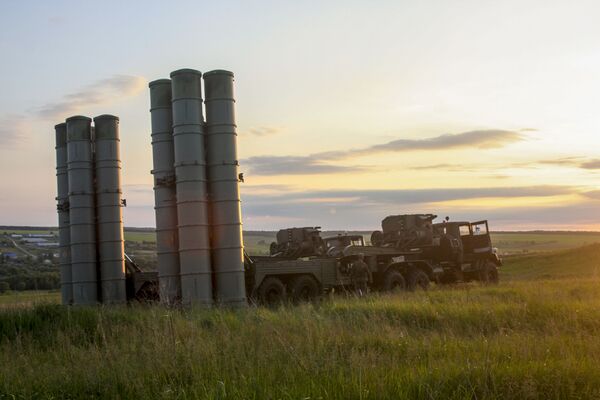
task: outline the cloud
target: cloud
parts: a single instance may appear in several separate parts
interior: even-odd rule
[[[380,190],[328,190],[304,191],[299,188],[282,185],[264,185],[265,189],[273,189],[266,192],[245,191],[253,185],[242,184],[242,205],[245,228],[250,230],[265,229],[269,230],[292,226],[322,226],[326,229],[338,229],[347,230],[362,229],[369,230],[380,229],[380,222],[387,215],[410,213],[434,213],[442,217],[449,215],[453,221],[489,219],[492,230],[510,229],[515,230],[546,229],[592,229],[600,225],[600,190],[581,191],[579,187],[569,186],[497,187],[473,188]],[[582,199],[574,204],[565,204],[559,200],[546,207],[520,205],[516,206],[505,205],[501,207],[492,205],[471,210],[454,203],[443,203],[446,201],[492,197],[493,198],[548,197],[582,193]],[[148,226],[154,222],[151,184],[135,184],[130,188],[148,191],[144,198],[130,199],[128,207],[124,210],[129,226]],[[254,185],[262,189],[263,185]]]
[[[426,150],[442,150],[458,148],[475,148],[486,149],[503,147],[509,144],[525,140],[526,136],[514,131],[500,130],[477,130],[454,134],[446,134],[430,138],[422,139],[398,139],[382,144],[371,146],[364,149],[347,152],[351,155],[368,155],[383,152],[396,152]]]
[[[456,168],[463,168],[463,166],[462,165],[450,164],[442,163],[444,164],[437,164],[418,166],[410,166],[409,168],[413,170],[450,170]]]
[[[59,100],[30,110],[25,114],[6,114],[0,117],[0,146],[4,149],[12,148],[26,141],[32,131],[31,124],[41,120],[51,120],[55,122],[62,120],[71,115],[75,114],[82,108],[108,103],[112,101],[135,95],[145,88],[145,79],[137,76],[117,75],[110,78],[100,80],[78,91],[65,95]]]
[[[264,136],[268,136],[277,134],[281,132],[282,130],[281,128],[270,126],[260,126],[256,127],[253,127],[245,131],[252,135],[261,137]]]
[[[551,159],[541,160],[534,162],[538,164],[558,166],[578,168],[588,170],[595,170],[600,169],[600,159],[586,159],[582,157],[573,156],[571,157],[566,157],[555,159]]]
[[[304,156],[273,156],[269,155],[251,157],[243,160],[243,164],[247,165],[252,173],[259,175],[287,175],[341,173],[366,171],[374,167],[351,165],[343,165],[331,164],[336,161],[388,152],[395,152],[440,150],[460,148],[480,148],[485,149],[502,147],[515,142],[525,140],[526,136],[513,131],[499,130],[479,130],[453,134],[447,134],[425,139],[399,139],[363,148],[340,151],[322,152]]]
[[[578,156],[571,156],[552,159],[548,159],[536,160],[528,162],[516,162],[508,164],[487,164],[483,165],[451,164],[444,163],[418,166],[410,166],[409,169],[416,170],[439,170],[457,172],[473,172],[489,170],[496,170],[504,168],[531,169],[538,169],[542,166],[548,166],[570,168],[577,168],[587,170],[600,170],[600,159],[588,159]]]
[[[581,157],[577,157],[573,156],[571,157],[565,157],[554,159],[550,159],[540,160],[535,163],[539,164],[549,165],[564,166],[579,166],[581,162]]]
[[[138,76],[120,75],[116,75],[110,78],[103,79],[89,85],[78,91],[65,95],[57,101],[48,103],[34,110],[34,114],[38,117],[44,119],[61,120],[76,113],[85,107],[95,106],[108,103],[115,100],[135,95],[145,88],[146,82],[144,78]]]
[[[301,202],[314,201],[320,199],[327,199],[322,202],[337,202],[342,201],[347,202],[349,198],[359,203],[398,204],[435,203],[440,202],[481,198],[504,198],[527,197],[544,197],[571,194],[577,192],[576,188],[570,186],[552,185],[545,186],[503,187],[463,188],[417,189],[383,190],[325,190],[321,191],[284,193],[270,198],[275,201],[292,202]]]
[[[122,185],[123,189],[131,193],[152,193],[153,191],[153,184],[139,183],[137,184],[126,184]]]
[[[25,116],[16,114],[8,114],[0,118],[0,145],[4,148],[11,148],[26,141],[27,135],[29,132],[29,124]]]
[[[591,191],[583,192],[582,195],[588,198],[596,200],[600,200],[600,190],[593,190]]]
[[[346,166],[329,164],[320,160],[318,154],[309,156],[257,156],[244,159],[242,165],[249,167],[251,174],[268,176],[273,175],[298,175],[327,174],[356,172],[361,172],[369,169],[369,167],[361,166]]]
[[[294,225],[321,225],[330,229],[375,229],[386,215],[409,213],[434,213],[441,216],[450,215],[453,220],[462,219],[473,220],[487,218],[497,218],[515,223],[521,218],[529,224],[528,229],[535,225],[536,221],[540,223],[551,221],[548,217],[553,213],[539,213],[540,219],[528,218],[528,212],[537,210],[538,207],[499,207],[480,208],[470,211],[454,204],[444,202],[484,198],[548,197],[579,193],[580,188],[568,186],[542,186],[522,187],[496,187],[474,188],[379,190],[333,190],[284,192],[271,195],[242,195],[244,216],[249,221],[260,221],[264,218],[272,220],[289,216],[300,218]],[[266,222],[259,228],[269,228]],[[518,210],[518,214],[512,214],[510,210]],[[561,218],[562,224],[569,218]]]
[[[593,160],[589,160],[580,164],[580,168],[585,169],[591,170],[600,169],[600,159],[591,159]]]
[[[299,189],[299,187],[293,185],[281,184],[250,184],[247,180],[240,188],[243,194],[266,194],[283,193],[295,191]]]

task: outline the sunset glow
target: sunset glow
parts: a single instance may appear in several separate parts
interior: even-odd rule
[[[184,10],[154,1],[141,18],[135,5],[118,3],[121,13],[113,14],[110,5],[101,9],[91,4],[40,5],[34,14],[18,3],[6,4],[1,17],[3,35],[2,54],[12,54],[25,47],[24,57],[4,59],[0,67],[3,94],[0,98],[0,162],[5,188],[0,195],[0,224],[56,225],[53,126],[73,114],[95,115],[109,113],[120,115],[125,191],[129,206],[125,211],[125,226],[154,226],[147,81],[163,77],[159,73],[186,66],[206,70],[221,67],[236,72],[240,166],[244,172],[243,209],[246,229],[273,229],[288,225],[319,225],[329,229],[375,228],[388,213],[432,212],[458,219],[490,218],[492,229],[597,229],[600,225],[600,79],[599,5],[584,1],[574,8],[569,2],[534,2],[526,9],[516,1],[489,3],[465,0],[463,7],[432,1],[413,3],[389,1],[373,7],[363,2],[328,2],[317,15],[308,3],[187,3]],[[91,13],[109,25],[91,24],[77,16]],[[159,34],[147,27],[158,25],[174,27]],[[223,32],[209,38],[205,32]],[[228,19],[226,30],[219,22]],[[38,42],[41,31],[47,40]]]

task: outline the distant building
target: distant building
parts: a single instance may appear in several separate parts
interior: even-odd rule
[[[20,234],[11,234],[10,236],[13,238],[21,238],[24,236]]]
[[[58,247],[59,245],[59,243],[55,242],[39,242],[35,244],[40,247]]]
[[[28,234],[27,237],[36,238],[51,238],[55,236],[52,234]]]
[[[16,260],[18,257],[16,253],[14,252],[3,252],[5,253],[1,253],[1,256],[6,259],[11,260]]]
[[[25,237],[27,238],[23,238],[22,241],[28,243],[43,243],[47,242],[47,240],[42,238],[33,238]]]

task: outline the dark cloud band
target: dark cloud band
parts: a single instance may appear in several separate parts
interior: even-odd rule
[[[518,132],[502,130],[478,130],[455,134],[446,134],[431,138],[421,139],[400,139],[359,149],[317,153],[305,156],[275,156],[271,155],[251,157],[243,160],[243,164],[248,167],[251,173],[258,175],[297,175],[326,174],[371,171],[372,167],[356,165],[342,165],[333,163],[342,160],[348,160],[358,157],[390,152],[422,151],[441,150],[461,148],[496,148],[527,139],[524,135]]]

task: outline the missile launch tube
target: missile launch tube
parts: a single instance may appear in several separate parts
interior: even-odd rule
[[[179,247],[176,197],[172,121],[171,83],[170,79],[160,79],[149,83],[150,90],[153,163],[154,188],[158,271],[160,299],[163,304],[175,304],[181,300],[181,284],[178,245]]]
[[[239,191],[236,123],[235,119],[234,80],[233,72],[216,70],[204,73],[206,114],[208,183],[211,196],[211,223],[213,268],[215,275],[216,300],[221,304],[233,306],[242,306],[247,304],[245,289],[241,207]]]
[[[102,115],[94,118],[95,167],[96,177],[96,203],[98,246],[98,258],[100,274],[101,299],[104,304],[121,303],[126,303],[126,295],[122,209],[121,170],[119,128],[119,118],[111,115]]]
[[[202,108],[201,75],[199,71],[188,69],[171,72],[172,89],[173,131],[178,223],[180,267],[182,298],[184,304],[196,304],[208,306],[213,304],[211,263],[209,237],[208,198],[206,179],[206,173],[204,125]]]
[[[71,265],[70,237],[69,214],[69,191],[67,165],[67,128],[66,123],[62,123],[55,126],[56,142],[57,198],[58,225],[59,239],[59,255],[60,275],[62,304],[67,305],[73,303],[73,295]]]
[[[91,119],[83,116],[74,116],[66,119],[67,131],[67,157],[69,196],[70,241],[73,296],[73,305],[89,305],[98,303],[97,282],[95,208],[93,177],[93,163],[91,133]]]

